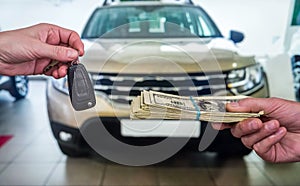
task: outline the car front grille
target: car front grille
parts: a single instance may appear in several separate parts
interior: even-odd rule
[[[128,104],[135,96],[140,95],[140,92],[144,90],[151,90],[163,92],[178,95],[194,96],[198,96],[209,95],[216,92],[221,91],[226,89],[225,80],[225,74],[206,74],[202,73],[180,74],[153,74],[149,75],[139,74],[127,74],[95,73],[91,73],[91,78],[93,82],[95,91],[97,92],[101,92],[107,95],[108,98],[115,102],[120,103]]]

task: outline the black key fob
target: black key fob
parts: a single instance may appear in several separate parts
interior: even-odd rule
[[[71,101],[73,108],[77,111],[79,111],[91,108],[95,106],[96,102],[94,90],[94,88],[88,74],[83,64],[77,63],[79,64],[74,64],[68,68],[68,79],[69,93]]]

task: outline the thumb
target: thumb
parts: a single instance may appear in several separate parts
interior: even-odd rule
[[[268,99],[264,98],[247,98],[240,100],[237,102],[233,102],[229,103],[226,105],[226,109],[231,112],[254,112],[265,111],[269,110],[270,102]]]
[[[79,52],[76,50],[72,48],[63,46],[52,45],[44,43],[42,47],[39,49],[40,53],[39,55],[42,57],[47,58],[53,59],[64,62],[71,61],[77,59],[79,55]]]

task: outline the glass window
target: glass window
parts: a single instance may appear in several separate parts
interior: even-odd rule
[[[300,25],[300,0],[295,0],[293,15],[292,20],[292,25]]]
[[[119,38],[151,38],[162,37],[166,38],[171,37],[219,37],[220,33],[211,20],[199,7],[167,6],[137,6],[133,7],[125,6],[120,7],[111,7],[101,8],[94,12],[85,29],[83,35],[84,38],[110,37]]]
[[[199,29],[201,29],[201,34],[204,36],[208,36],[212,35],[211,30],[210,30],[208,25],[207,24],[203,19],[202,17],[199,17],[199,23],[200,21]]]

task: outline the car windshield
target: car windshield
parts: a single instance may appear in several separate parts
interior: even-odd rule
[[[95,11],[88,22],[83,32],[82,38],[96,38],[100,37],[109,38],[155,38],[200,37],[220,37],[221,35],[218,29],[207,14],[199,7],[185,6],[173,6],[171,5],[165,6],[159,5],[161,6],[131,6],[109,7],[100,8]]]

